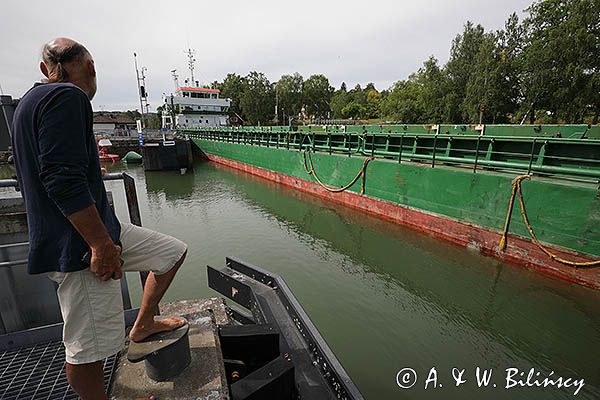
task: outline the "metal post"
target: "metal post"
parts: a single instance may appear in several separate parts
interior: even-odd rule
[[[348,155],[350,158],[351,154],[351,135],[347,133],[345,133],[345,139],[347,147]]]
[[[432,168],[436,167],[435,166],[436,149],[437,139],[438,136],[437,133],[434,136],[433,148],[432,161]]]
[[[473,168],[473,172],[476,173],[478,163],[479,153],[480,143],[481,137],[479,136],[477,140],[476,150],[474,167]]]
[[[536,138],[534,138],[532,142],[532,146],[531,150],[529,163],[528,170],[527,174],[530,174],[532,165],[536,142]]]
[[[412,155],[415,156],[417,154],[418,142],[419,137],[415,135],[413,143]]]
[[[375,150],[375,136],[373,133],[371,136],[372,140],[371,141],[371,156],[374,156]]]
[[[398,161],[399,165],[401,163],[403,147],[404,135],[404,133],[401,134],[399,149],[398,156]]]
[[[130,221],[133,225],[140,226],[142,225],[136,188],[134,178],[127,174],[128,173],[123,173],[122,175],[127,203],[130,219]],[[140,278],[142,286],[142,289],[145,289],[145,285],[149,272],[145,271],[140,271]],[[155,315],[160,315],[160,312],[157,306],[157,309],[153,311]]]
[[[131,223],[137,226],[142,226],[141,218],[134,179],[130,175],[123,173],[122,175],[127,202],[128,209]]]

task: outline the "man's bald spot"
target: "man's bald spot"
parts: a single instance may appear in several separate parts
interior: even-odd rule
[[[42,60],[51,74],[55,76],[50,80],[60,82],[65,82],[69,79],[68,74],[64,67],[65,64],[75,62],[80,62],[91,56],[88,50],[81,44],[69,38],[59,37],[45,44],[42,50]]]

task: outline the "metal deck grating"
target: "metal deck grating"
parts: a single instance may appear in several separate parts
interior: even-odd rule
[[[79,399],[76,393],[71,389],[66,380],[64,347],[61,341],[53,341],[13,350],[0,352],[0,400],[39,400]],[[117,355],[104,359],[104,382],[107,389],[110,385],[116,365]]]

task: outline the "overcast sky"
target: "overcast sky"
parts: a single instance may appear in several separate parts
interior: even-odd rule
[[[139,108],[133,54],[137,52],[139,65],[148,68],[146,83],[152,109],[161,104],[161,94],[172,92],[174,87],[170,71],[177,68],[181,82],[189,76],[184,51],[189,46],[197,51],[196,78],[205,83],[223,79],[229,71],[244,75],[253,70],[264,72],[271,81],[275,81],[283,74],[298,72],[306,78],[315,73],[324,73],[337,88],[343,80],[351,87],[373,81],[378,89],[384,89],[418,69],[431,54],[443,63],[447,61],[451,41],[467,20],[483,24],[488,31],[501,28],[510,13],[523,11],[533,0],[438,0],[288,1],[282,0],[230,1],[137,1],[123,0],[83,1],[63,0],[37,1],[2,1],[0,17],[0,85],[4,93],[19,97],[41,76],[38,68],[41,45],[55,36],[67,36],[82,42],[94,55],[98,76],[98,91],[93,103],[95,110],[122,110]]]

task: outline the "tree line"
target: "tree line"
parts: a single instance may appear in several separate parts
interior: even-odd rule
[[[247,124],[287,124],[291,118],[332,119],[378,119],[408,123],[579,123],[587,122],[597,123],[600,113],[600,0],[541,0],[533,3],[525,12],[525,18],[521,21],[516,13],[509,16],[503,28],[495,31],[486,31],[482,25],[467,21],[464,30],[453,39],[448,62],[444,66],[433,56],[426,60],[420,69],[384,90],[378,90],[373,83],[348,89],[344,82],[337,90],[331,86],[327,77],[321,74],[312,75],[305,80],[300,74],[283,75],[277,82],[271,82],[263,73],[254,71],[245,76],[229,73],[222,82],[215,81],[210,86],[221,90],[222,96],[232,98],[231,110],[241,116]]]

